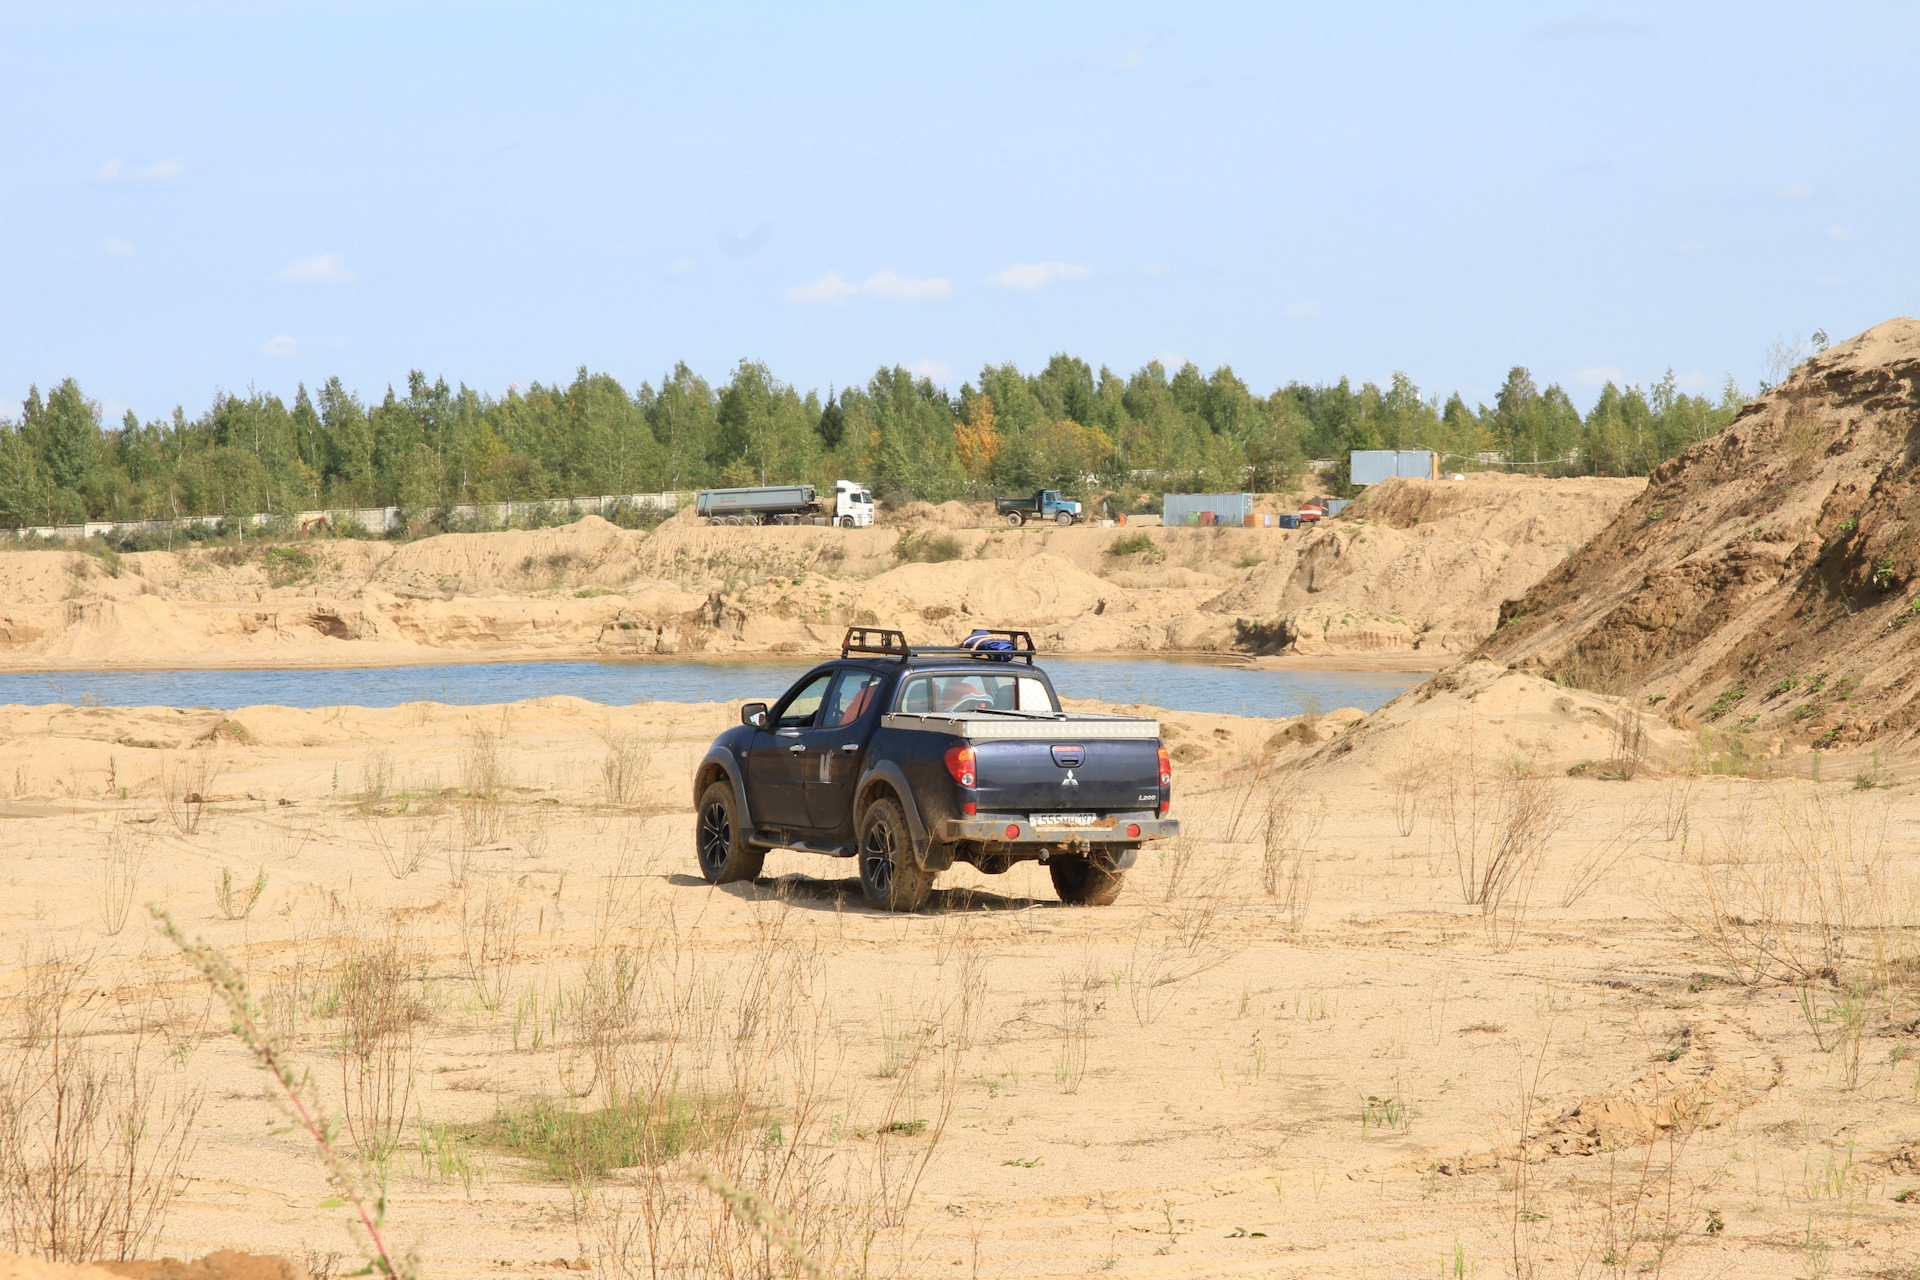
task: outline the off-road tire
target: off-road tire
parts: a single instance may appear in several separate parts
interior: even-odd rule
[[[911,832],[899,802],[889,797],[875,800],[862,815],[857,834],[856,855],[862,889],[868,900],[881,910],[912,913],[925,904],[936,874],[920,868],[914,856]]]
[[[855,527],[855,522],[853,517],[849,515],[844,515],[840,518],[839,523],[842,528],[850,529]]]
[[[1056,514],[1055,521],[1061,528],[1070,527],[1074,522],[1074,517],[1071,512],[1061,511]]]
[[[1095,906],[1112,905],[1123,887],[1125,872],[1112,866],[1110,858],[1105,855],[1070,855],[1056,854],[1048,860],[1049,874],[1061,902],[1068,905]]]
[[[738,816],[736,799],[731,782],[723,777],[710,784],[702,794],[696,811],[695,852],[702,876],[711,884],[718,885],[758,878],[764,865],[765,850],[747,843]]]
[[[1011,527],[1022,527],[1025,522],[1025,517],[1021,512],[1008,512],[1005,517],[1006,523]]]

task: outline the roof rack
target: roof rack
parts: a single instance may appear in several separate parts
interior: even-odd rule
[[[897,630],[850,626],[846,631],[841,648],[842,658],[854,653],[872,654],[882,656],[896,657],[904,661],[912,652],[902,632]]]
[[[960,645],[917,646],[908,644],[902,631],[867,627],[848,627],[843,640],[840,654],[844,658],[854,654],[868,654],[896,659],[902,662],[917,656],[945,656],[970,658],[979,661],[1002,661],[1023,660],[1032,667],[1036,651],[1030,633],[1020,630],[976,628],[988,635],[1005,639],[1011,644],[1011,649],[983,650]]]

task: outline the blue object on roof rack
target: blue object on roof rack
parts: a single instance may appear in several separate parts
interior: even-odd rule
[[[991,661],[1010,662],[1015,645],[1012,639],[998,635],[986,630],[976,629],[961,641],[961,647],[979,652],[984,656],[989,656]]]

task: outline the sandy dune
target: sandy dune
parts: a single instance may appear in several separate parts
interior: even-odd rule
[[[844,863],[775,854],[762,882],[715,891],[692,875],[689,766],[733,708],[655,704],[615,709],[563,698],[493,707],[231,711],[46,707],[0,710],[0,822],[9,850],[4,938],[21,955],[59,946],[84,957],[103,1044],[143,1021],[166,1088],[201,1088],[200,1140],[160,1247],[180,1257],[235,1246],[314,1261],[350,1246],[318,1169],[193,975],[133,910],[118,933],[106,930],[113,870],[241,964],[330,1106],[351,1099],[340,983],[383,946],[406,958],[408,1103],[390,1168],[390,1226],[436,1276],[536,1272],[577,1257],[601,1275],[640,1274],[643,1251],[615,1228],[643,1204],[644,1169],[609,1175],[587,1201],[486,1137],[489,1119],[533,1104],[598,1105],[593,976],[627,955],[646,993],[618,1051],[707,1082],[763,1060],[752,1160],[786,1152],[813,1180],[780,1184],[809,1251],[833,1272],[948,1276],[1205,1275],[1533,1275],[1883,1276],[1920,1264],[1904,1193],[1919,1186],[1912,939],[1896,929],[1920,864],[1905,833],[1920,814],[1913,784],[1855,788],[1871,761],[1828,758],[1823,782],[1680,773],[1690,738],[1648,722],[1633,781],[1618,780],[1620,704],[1479,664],[1375,713],[1316,724],[1166,713],[1187,840],[1149,851],[1112,909],[1059,908],[1040,869],[947,875],[927,913],[893,918],[866,909]],[[1701,896],[1721,884],[1730,918],[1802,917],[1808,904],[1755,897],[1771,872],[1825,848],[1854,905],[1819,936],[1787,930],[1767,967]],[[1464,902],[1459,850],[1512,828],[1515,803],[1555,806],[1540,856],[1491,909]],[[697,1142],[662,1174],[681,1199],[667,1220],[726,1235],[725,1210],[684,1176],[717,1156]],[[768,1018],[722,1034],[675,1032],[675,1008]],[[239,920],[217,905],[222,867],[243,892],[265,871],[260,900]],[[208,799],[192,835],[182,829],[190,786]],[[1511,764],[1541,765],[1522,788]]]
[[[557,530],[435,536],[407,544],[331,541],[289,547],[150,552],[109,559],[58,551],[0,553],[0,665],[16,669],[159,666],[341,665],[555,657],[814,653],[830,648],[850,622],[897,624],[917,636],[957,637],[974,625],[1029,627],[1049,651],[1068,654],[1181,652],[1411,658],[1435,668],[1490,634],[1502,602],[1525,591],[1639,492],[1641,480],[1549,481],[1478,475],[1459,483],[1388,482],[1322,529],[956,528],[971,509],[956,503],[921,511],[916,524],[868,529],[708,527],[683,514],[650,533],[622,531],[594,516]]]

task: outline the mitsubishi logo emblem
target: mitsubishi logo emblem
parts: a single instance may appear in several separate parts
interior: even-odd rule
[[[1073,772],[1070,768],[1062,782],[1062,787],[1077,787],[1080,785],[1078,781],[1075,777]]]

